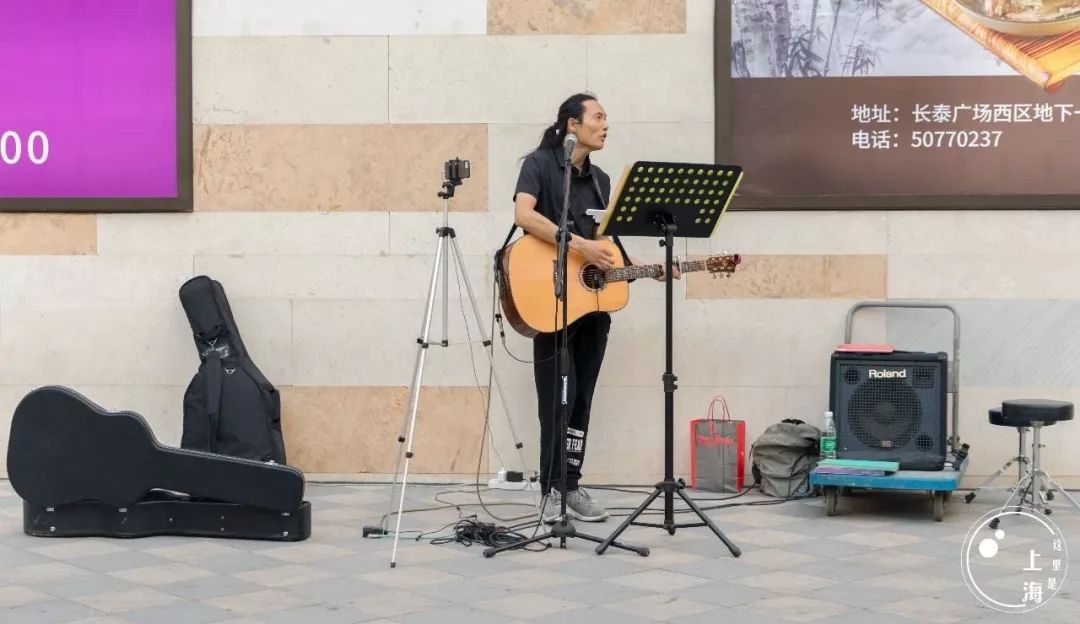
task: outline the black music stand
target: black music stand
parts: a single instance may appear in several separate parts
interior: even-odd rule
[[[672,303],[673,293],[672,274],[674,237],[711,238],[742,178],[742,170],[739,166],[638,161],[624,171],[615,196],[597,233],[622,236],[663,237],[659,244],[665,248],[666,328],[666,368],[663,378],[665,397],[665,477],[648,497],[595,551],[601,555],[631,524],[666,529],[672,536],[677,529],[706,526],[726,545],[733,556],[738,557],[741,552],[684,491],[685,483],[673,475],[673,428],[674,394],[677,378],[673,373],[672,336]],[[636,522],[636,520],[660,494],[664,495],[664,524]],[[677,493],[702,522],[675,524],[674,519],[673,500]]]

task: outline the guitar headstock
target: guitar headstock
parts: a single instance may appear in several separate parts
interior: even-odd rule
[[[711,256],[705,259],[705,269],[715,278],[718,274],[728,278],[735,271],[737,266],[741,263],[741,255],[737,254],[724,254]]]

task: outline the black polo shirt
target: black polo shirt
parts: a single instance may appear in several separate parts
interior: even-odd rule
[[[562,164],[562,147],[537,150],[525,157],[514,193],[515,202],[518,193],[526,193],[538,199],[535,210],[557,225],[562,214],[564,170]],[[594,239],[598,227],[593,218],[586,214],[588,209],[606,210],[611,187],[609,176],[597,166],[592,165],[588,156],[581,169],[572,166],[570,189],[569,224],[572,234]],[[623,255],[626,265],[631,263],[618,237],[612,237]]]

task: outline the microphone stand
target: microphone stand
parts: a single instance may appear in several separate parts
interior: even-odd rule
[[[648,556],[650,550],[646,547],[629,545],[578,532],[567,515],[567,469],[566,456],[568,412],[568,377],[570,368],[568,348],[567,275],[567,258],[571,236],[569,229],[569,204],[572,166],[571,158],[573,145],[577,142],[568,138],[564,143],[563,207],[556,234],[557,257],[554,284],[557,305],[561,307],[562,329],[557,331],[558,356],[556,364],[557,376],[560,381],[560,404],[558,410],[559,451],[561,506],[559,518],[549,532],[504,546],[488,548],[482,554],[488,558],[506,550],[523,548],[531,544],[553,538],[559,538],[559,548],[565,549],[566,539],[576,537],[599,544],[606,544],[634,552],[642,556]]]
[[[558,425],[559,437],[559,464],[561,472],[561,505],[559,521],[553,528],[553,535],[560,537],[560,548],[565,548],[566,538],[575,536],[575,528],[569,521],[567,510],[567,477],[566,450],[568,418],[568,386],[569,364],[568,343],[569,335],[567,323],[568,316],[566,283],[567,277],[567,258],[571,234],[569,230],[569,204],[570,188],[573,166],[571,161],[572,144],[564,156],[563,206],[556,235],[557,255],[555,281],[555,295],[557,304],[561,309],[561,327],[557,339],[558,348],[557,377],[560,382],[560,399]],[[589,537],[582,533],[581,538]]]

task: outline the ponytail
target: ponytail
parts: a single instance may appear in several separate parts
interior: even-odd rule
[[[568,122],[572,118],[579,122],[583,121],[584,109],[584,103],[591,100],[596,100],[595,96],[585,93],[579,93],[571,96],[562,103],[559,108],[556,122],[546,128],[541,137],[537,150],[553,148],[562,143]]]
[[[558,123],[556,122],[547,127],[544,131],[537,149],[541,149],[547,147],[551,147],[558,144],[561,140]]]

